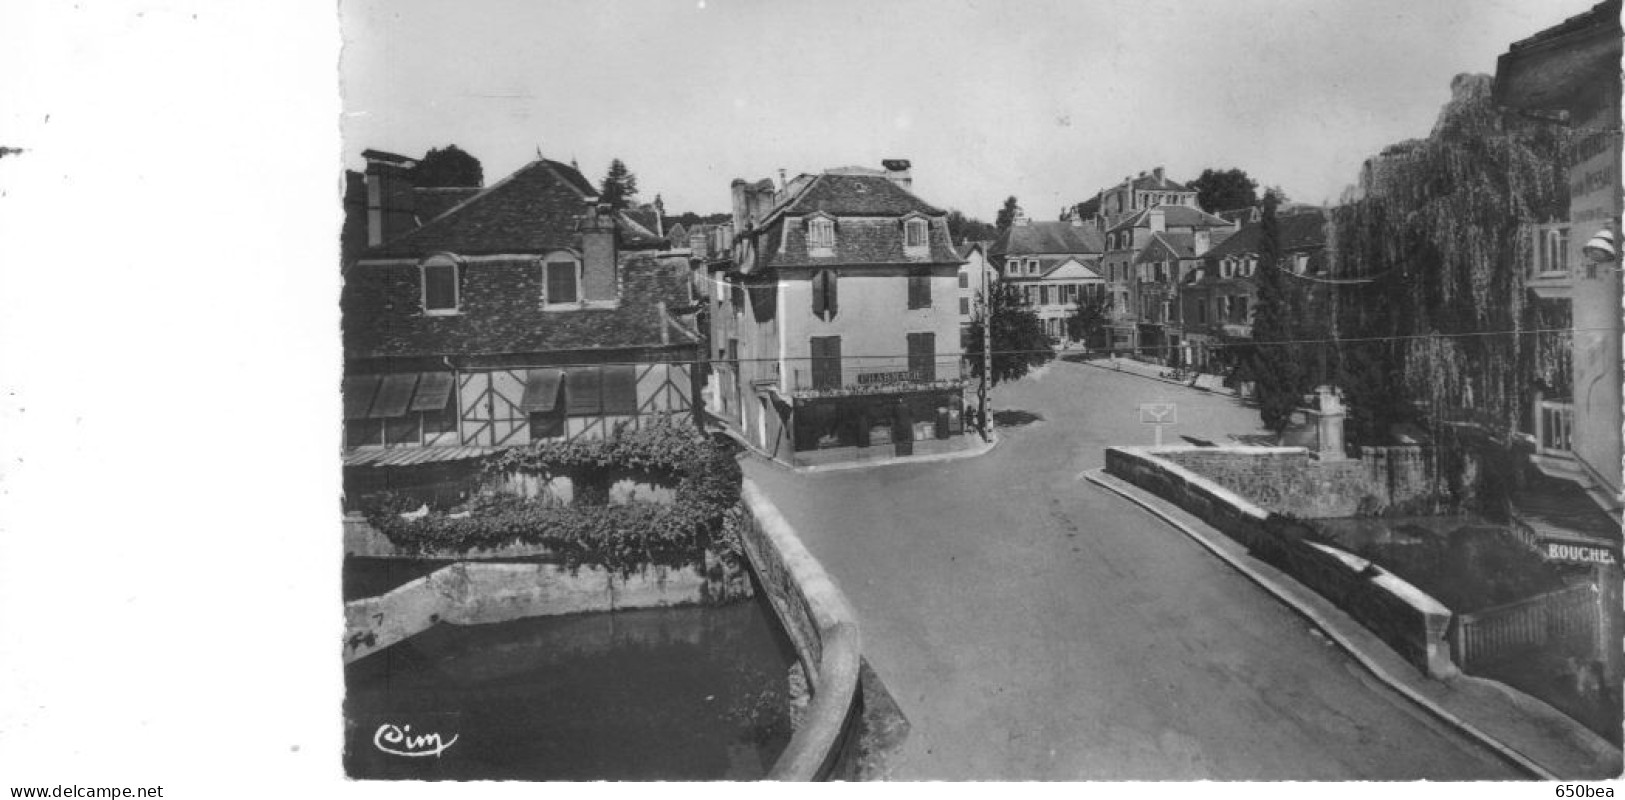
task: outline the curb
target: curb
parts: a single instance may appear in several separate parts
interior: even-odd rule
[[[1144,374],[1131,370],[1126,370],[1101,365],[1095,361],[1086,360],[1084,361],[1070,362],[1094,367],[1105,371],[1118,373],[1183,387],[1196,391],[1239,399],[1239,395],[1232,390],[1215,390],[1189,383]]]
[[[1454,727],[1535,778],[1547,781],[1560,781],[1559,777],[1508,745],[1492,737],[1418,692],[1363,653],[1318,612],[1300,603],[1275,580],[1262,574],[1210,540],[1208,536],[1185,525],[1139,497],[1108,481],[1118,481],[1114,476],[1108,476],[1098,467],[1082,474],[1088,481],[1110,491],[1139,506],[1183,533],[1307,620],[1377,679],[1440,720]]]

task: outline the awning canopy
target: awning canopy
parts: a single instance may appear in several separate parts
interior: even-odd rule
[[[367,416],[371,418],[391,418],[403,416],[409,407],[418,379],[418,373],[401,373],[384,376],[377,395]]]
[[[408,410],[414,412],[426,411],[431,412],[444,410],[448,404],[453,383],[452,375],[447,372],[429,372],[420,374],[416,394]]]
[[[613,365],[604,367],[602,391],[603,401],[603,414],[629,415],[637,413],[637,383],[636,366],[629,365]]]
[[[381,376],[373,375],[345,377],[343,384],[344,420],[366,419],[381,380]]]
[[[401,417],[410,412],[434,412],[444,410],[448,405],[454,381],[449,372],[427,372],[350,376],[345,378],[343,383],[344,415],[345,420],[389,418]]]
[[[549,413],[555,411],[558,407],[559,388],[563,380],[564,371],[556,369],[531,369],[529,373],[524,395],[519,408],[526,413]]]

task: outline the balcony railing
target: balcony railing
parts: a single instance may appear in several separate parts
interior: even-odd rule
[[[816,369],[805,362],[791,368],[784,390],[799,397],[844,396],[909,392],[926,390],[961,388],[964,384],[960,355],[955,353],[937,355],[931,359],[929,369],[915,364],[913,370],[907,358],[844,358],[836,365]]]

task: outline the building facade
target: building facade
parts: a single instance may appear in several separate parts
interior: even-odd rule
[[[1223,371],[1229,364],[1217,363],[1214,354],[1224,343],[1250,340],[1258,293],[1259,247],[1262,230],[1258,215],[1248,214],[1237,219],[1251,219],[1240,230],[1217,241],[1179,281],[1182,338],[1172,350],[1181,365],[1201,371]],[[1283,269],[1304,281],[1292,301],[1311,304],[1325,301],[1328,285],[1314,283],[1326,273],[1327,217],[1324,210],[1305,205],[1277,215],[1277,246]]]
[[[639,426],[655,415],[693,420],[699,335],[689,311],[692,301],[687,259],[663,254],[664,241],[639,224],[596,203],[598,193],[573,167],[539,158],[503,180],[418,224],[372,233],[375,242],[345,271],[342,298],[344,357],[344,459],[347,485],[358,491],[435,479],[433,464],[450,468],[500,448],[610,434],[620,426]],[[397,173],[368,171],[371,196],[410,196],[390,183]]]
[[[949,239],[945,213],[914,196],[909,162],[894,159],[881,170],[850,167],[802,176],[777,187],[771,180],[733,183],[733,222],[716,231],[709,269],[716,296],[710,308],[716,389],[711,413],[717,422],[755,450],[788,465],[810,465],[946,451],[964,447],[963,380],[960,354],[959,274],[963,261]]]
[[[1576,140],[1568,170],[1570,203],[1567,218],[1534,227],[1526,285],[1535,299],[1567,306],[1572,321],[1570,387],[1552,387],[1552,395],[1539,398],[1533,411],[1538,465],[1548,472],[1587,487],[1593,499],[1617,517],[1621,504],[1621,320],[1620,223],[1625,197],[1621,184],[1621,45],[1620,1],[1613,0],[1512,45],[1499,59],[1493,92],[1496,104],[1568,127]]]
[[[1098,268],[1104,251],[1100,231],[1078,218],[1060,221],[1032,221],[1018,210],[1016,217],[989,248],[989,259],[1003,284],[1017,287],[1029,306],[1034,309],[1051,339],[1065,346],[1073,345],[1066,323],[1080,302],[1091,302],[1103,296],[1106,282]]]
[[[1236,224],[1190,206],[1181,204],[1146,208],[1122,218],[1105,230],[1106,251],[1102,260],[1109,294],[1113,301],[1113,319],[1110,327],[1112,348],[1151,358],[1162,358],[1161,341],[1144,342],[1142,324],[1149,326],[1151,332],[1160,331],[1160,325],[1142,316],[1150,301],[1142,300],[1142,288],[1160,304],[1165,298],[1166,290],[1160,294],[1151,288],[1152,281],[1141,282],[1141,253],[1159,237],[1164,245],[1181,252],[1194,252],[1198,234],[1204,237],[1204,246],[1234,231]]]

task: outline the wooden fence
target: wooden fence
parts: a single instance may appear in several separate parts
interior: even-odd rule
[[[1456,616],[1451,633],[1452,656],[1458,666],[1470,672],[1475,664],[1482,664],[1522,651],[1554,643],[1570,641],[1584,642],[1595,641],[1600,624],[1598,598],[1594,588],[1588,583],[1582,583],[1523,600]]]

